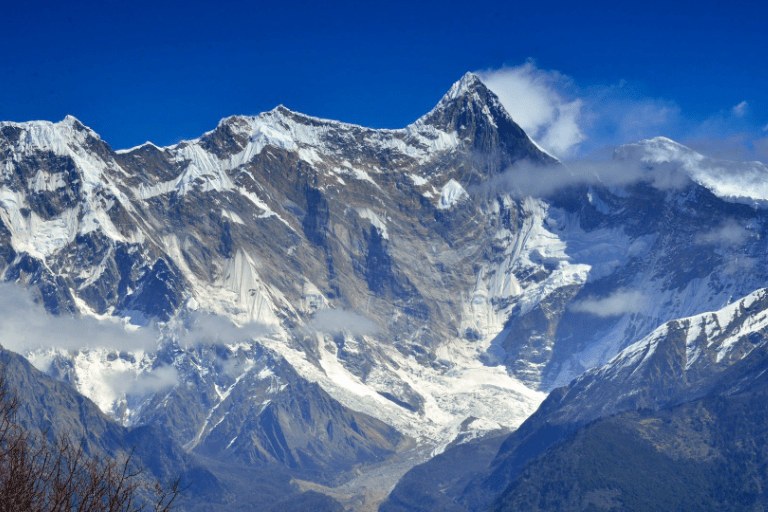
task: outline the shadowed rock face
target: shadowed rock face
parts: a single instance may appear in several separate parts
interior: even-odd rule
[[[147,273],[135,282],[136,290],[120,304],[120,309],[129,312],[138,312],[148,318],[155,318],[166,322],[179,307],[183,299],[182,289],[183,279],[180,271],[161,257],[154,263]]]
[[[240,380],[225,399],[219,403],[203,430],[206,436],[190,441],[195,452],[214,458],[222,456],[246,466],[261,466],[273,463],[284,465],[295,475],[328,484],[335,484],[343,480],[343,475],[355,466],[380,462],[395,453],[400,443],[405,440],[397,430],[369,416],[349,410],[333,399],[316,384],[302,380],[285,361],[268,362],[271,375],[251,374]],[[153,420],[162,424],[170,420],[157,415]],[[217,426],[206,433],[206,428],[213,424]]]
[[[644,407],[615,400],[619,390],[614,393],[613,408],[624,412],[588,423],[528,462],[520,473],[513,474],[508,486],[498,495],[489,511],[536,510],[541,502],[558,509],[577,509],[586,502],[608,498],[611,506],[631,510],[692,506],[699,510],[726,510],[761,509],[768,501],[764,492],[764,468],[768,455],[764,449],[766,437],[766,365],[768,354],[764,329],[753,329],[744,325],[745,316],[758,320],[765,314],[766,303],[758,299],[735,315],[734,321],[720,333],[707,337],[715,349],[703,357],[719,364],[712,368],[695,362],[685,370],[675,369],[681,355],[672,355],[680,340],[675,334],[660,342],[654,352],[660,355],[635,367],[644,375],[635,380]],[[745,328],[728,358],[708,358],[723,347],[723,336],[733,335],[740,325]],[[560,401],[560,415],[568,413],[567,402],[578,405],[578,399],[568,400],[568,394],[579,387],[573,386]],[[708,345],[696,338],[694,346],[700,349]],[[508,456],[511,451],[502,449],[498,457]],[[609,377],[599,384],[605,389]],[[677,325],[678,332],[686,327]]]
[[[555,159],[542,153],[506,111],[494,93],[489,90],[475,75],[469,73],[454,86],[434,109],[418,121],[424,124],[433,126],[444,132],[450,133],[455,132],[459,138],[467,141],[470,149],[479,157],[486,157],[485,162],[492,172],[502,171],[519,160],[524,159],[542,164],[553,164]],[[469,184],[477,185],[480,181]]]

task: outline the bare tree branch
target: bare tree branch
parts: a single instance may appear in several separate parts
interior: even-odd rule
[[[152,507],[155,512],[169,512],[180,495],[180,481],[176,480],[165,487],[156,481],[147,483],[142,470],[135,462],[133,451],[117,457],[100,460],[87,455],[82,442],[75,443],[65,438],[50,442],[47,435],[36,437],[25,431],[16,419],[19,403],[17,395],[8,389],[4,366],[0,371],[0,512],[137,512]]]

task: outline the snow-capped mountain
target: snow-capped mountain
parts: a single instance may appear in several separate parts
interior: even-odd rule
[[[189,451],[246,466],[279,463],[325,485],[345,480],[321,474],[350,472],[357,463],[376,468],[410,450],[409,459],[379,484],[389,488],[410,465],[441,451],[460,434],[464,441],[492,430],[517,428],[539,405],[548,391],[608,361],[667,322],[720,309],[767,285],[761,238],[768,225],[760,184],[765,165],[716,162],[662,137],[618,148],[613,161],[582,174],[546,154],[516,124],[496,96],[471,72],[454,85],[433,110],[402,130],[378,130],[310,117],[279,107],[254,117],[231,116],[200,138],[160,149],[150,143],[118,152],[71,116],[60,122],[0,123],[0,269],[3,279],[25,285],[51,315],[97,319],[145,341],[115,340],[108,333],[36,344],[20,335],[1,343],[26,354],[39,368],[69,382],[124,425],[156,425]],[[531,181],[545,182],[540,195],[524,194]]]
[[[433,111],[404,130],[379,131],[306,117],[280,107],[255,118],[229,118],[200,139],[163,149],[148,145],[114,154],[98,137],[71,117],[60,123],[4,124],[8,154],[3,195],[7,280],[31,273],[50,312],[129,316],[139,325],[154,317],[162,321],[195,311],[221,315],[241,325],[257,322],[271,332],[259,342],[288,360],[305,378],[318,383],[349,406],[381,417],[412,435],[440,440],[469,415],[512,423],[521,421],[543,396],[508,377],[503,367],[484,366],[477,357],[506,319],[504,308],[492,304],[521,287],[516,282],[498,282],[474,266],[493,239],[489,235],[476,241],[473,217],[481,214],[465,191],[523,156],[540,163],[551,162],[510,119],[493,95],[471,74],[457,83]],[[343,325],[324,334],[302,328],[316,311],[333,310],[343,315],[325,314],[332,321],[346,321],[343,311],[360,315],[374,327],[368,334]],[[94,361],[78,366],[71,378],[83,388]],[[102,407],[116,415],[115,404],[101,402]],[[484,205],[504,217],[503,206]],[[478,148],[489,148],[483,162],[478,156]],[[230,381],[209,383],[228,390]],[[426,258],[412,258],[427,247]],[[477,400],[477,393],[486,393],[488,401]],[[467,388],[466,377],[477,383]]]

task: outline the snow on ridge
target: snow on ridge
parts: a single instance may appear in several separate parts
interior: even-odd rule
[[[453,84],[447,93],[446,92],[435,108],[420,119],[424,119],[437,110],[444,107],[451,102],[472,91],[473,87],[484,86],[482,81],[474,72],[467,72],[457,81]]]
[[[203,178],[205,190],[228,190],[232,187],[226,172],[249,162],[268,145],[298,152],[300,158],[312,165],[323,164],[323,157],[337,158],[341,155],[340,142],[330,143],[326,135],[333,132],[363,132],[364,146],[377,148],[383,151],[395,151],[420,163],[426,162],[437,152],[454,149],[460,144],[456,133],[447,133],[430,126],[413,124],[401,129],[373,129],[349,123],[315,117],[291,111],[281,105],[270,111],[254,116],[233,116],[222,119],[216,127],[238,120],[239,129],[249,136],[245,149],[223,161],[203,150],[201,142],[212,130],[195,139],[183,141],[167,147],[160,147],[149,141],[131,148],[116,150],[116,154],[123,155],[150,146],[193,161],[178,176],[168,181],[151,185],[141,184],[136,191],[136,197],[143,200],[174,191],[185,193],[193,186],[198,178]],[[25,131],[20,149],[42,149],[69,156],[81,146],[85,136],[100,137],[88,128],[82,130],[74,117],[69,116],[60,122],[34,121],[23,123],[1,122],[0,126],[15,126]],[[352,169],[355,177],[379,186],[366,172],[360,169]],[[113,193],[131,210],[121,193],[115,189]],[[103,176],[90,176],[92,182],[102,181]],[[86,166],[96,169],[100,166]]]
[[[69,156],[71,152],[71,146],[85,141],[86,137],[90,135],[95,138],[100,138],[94,131],[85,126],[72,116],[68,116],[56,123],[49,121],[7,122],[0,122],[0,127],[8,126],[18,128],[23,132],[16,143],[14,149],[23,153],[36,150],[50,151],[60,156]],[[78,129],[76,124],[83,126],[82,130]]]
[[[463,75],[461,79],[453,84],[449,91],[444,95],[443,99],[449,101],[460,97],[470,91],[472,87],[482,83],[481,79],[474,72],[468,72]]]
[[[0,191],[0,218],[11,233],[11,245],[17,253],[27,253],[32,256],[43,260],[61,249],[73,241],[77,233],[77,220],[78,208],[68,209],[61,217],[50,220],[41,219],[33,210],[25,217],[21,212],[25,202],[19,193],[15,193],[3,187]]]
[[[56,217],[49,220],[42,220],[33,211],[29,216],[22,214],[22,210],[27,207],[27,195],[42,191],[53,191],[68,186],[65,173],[53,173],[38,169],[29,182],[29,190],[17,191],[4,187],[0,188],[0,214],[11,231],[11,245],[20,252],[25,252],[37,258],[44,259],[73,241],[76,234],[87,234],[97,229],[113,240],[125,242],[125,238],[113,223],[108,213],[117,201],[128,213],[134,210],[130,200],[109,178],[109,174],[120,170],[115,161],[110,158],[104,159],[86,147],[88,139],[99,139],[98,135],[70,115],[60,122],[36,121],[24,123],[0,123],[4,126],[15,126],[23,131],[13,144],[10,155],[6,158],[5,165],[12,168],[19,155],[39,151],[48,151],[71,160],[75,166],[82,193],[75,208],[67,208]]]
[[[412,173],[407,174],[407,176],[412,182],[414,186],[419,187],[423,186],[427,184],[429,180],[421,176],[416,175]]]
[[[666,137],[660,136],[654,138],[620,146],[616,153],[618,157],[635,159],[648,164],[675,164],[696,183],[706,188],[716,196],[727,201],[768,207],[768,166],[759,161],[741,162],[715,159],[702,155],[691,149]]]
[[[267,115],[274,115],[286,118],[286,112],[295,117],[303,118],[310,121],[325,125],[332,125],[339,128],[346,129],[368,130],[389,133],[394,133],[402,131],[402,129],[392,129],[382,128],[376,129],[352,123],[331,119],[318,117],[292,110],[281,104],[269,111],[260,114],[256,116],[247,116],[246,119],[255,119]]]
[[[480,78],[476,74],[468,71],[462,78],[455,82],[448,91],[431,110],[417,119],[411,126],[418,127],[427,125],[425,121],[437,112],[443,109],[453,101],[469,92],[473,86],[484,85]]]
[[[136,146],[127,149],[123,149],[115,150],[115,153],[120,155],[127,154],[142,148],[146,146],[150,146],[160,151],[167,149],[173,146],[163,147],[158,146],[150,141],[145,141],[145,142]]]
[[[301,158],[313,164],[321,160],[320,155],[339,158],[341,149],[328,142],[327,135],[341,131],[343,138],[345,132],[362,131],[365,145],[383,150],[394,150],[421,163],[430,159],[433,152],[452,149],[458,146],[459,142],[456,134],[443,132],[431,126],[410,125],[401,129],[376,129],[294,113],[283,107],[256,116],[239,118],[249,125],[250,141],[245,149],[239,154],[232,157],[229,166],[235,167],[248,161],[264,149],[268,145],[299,151]]]
[[[60,121],[55,122],[47,120],[34,120],[21,122],[9,121],[0,121],[0,128],[5,127],[15,127],[26,131],[29,130],[37,132],[46,130],[67,129],[77,129],[76,125],[82,126],[84,130],[93,136],[100,139],[100,136],[89,127],[85,125],[75,117],[71,115],[67,115]]]
[[[686,372],[700,358],[702,349],[714,348],[716,352],[716,362],[720,362],[735,346],[738,341],[746,335],[768,327],[768,311],[758,312],[751,321],[733,328],[734,323],[744,311],[768,294],[768,288],[761,288],[743,298],[720,309],[670,321],[662,325],[640,340],[628,346],[603,366],[590,370],[584,375],[593,374],[607,375],[619,369],[639,364],[648,359],[668,334],[673,325],[676,324],[687,330],[686,345]],[[746,357],[751,351],[746,351],[740,358]],[[713,346],[716,340],[719,346]],[[706,342],[703,346],[700,341]],[[727,333],[727,337],[721,337]]]
[[[560,159],[550,153],[546,150],[534,140],[531,136],[526,133],[526,136],[531,143],[540,151],[547,156],[551,158],[558,164],[562,163]]]

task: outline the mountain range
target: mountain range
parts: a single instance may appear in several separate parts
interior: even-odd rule
[[[30,382],[49,391],[24,394],[28,428],[44,433],[53,424],[92,443],[94,453],[109,455],[131,443],[159,479],[181,474],[193,492],[183,506],[190,510],[377,510],[524,510],[542,502],[541,510],[653,506],[623,481],[601,486],[605,476],[585,478],[582,462],[608,430],[652,460],[682,464],[703,483],[716,467],[735,478],[746,473],[715,465],[739,450],[721,439],[733,409],[756,444],[762,439],[743,403],[761,400],[766,320],[766,165],[713,160],[662,137],[617,147],[611,161],[564,163],[537,146],[478,77],[469,72],[425,115],[402,130],[378,130],[302,115],[281,106],[254,117],[233,116],[197,139],[162,148],[149,143],[117,152],[80,121],[0,123],[0,264],[4,313],[0,321],[6,366],[26,375],[17,387],[25,393]],[[680,426],[707,413],[711,436],[695,437]],[[688,439],[712,457],[682,452],[675,439]],[[721,506],[733,497],[716,488],[710,501]],[[761,492],[744,492],[738,498],[758,506]],[[563,476],[560,494],[542,484]],[[758,467],[764,459],[760,450],[748,454]]]

